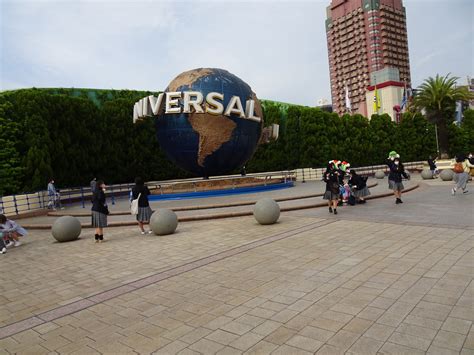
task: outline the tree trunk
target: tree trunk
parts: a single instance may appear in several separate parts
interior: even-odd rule
[[[439,152],[442,159],[447,159],[449,156],[448,152],[449,148],[449,134],[447,125],[445,120],[443,119],[442,119],[438,121],[437,125],[437,129],[439,148],[440,152]]]

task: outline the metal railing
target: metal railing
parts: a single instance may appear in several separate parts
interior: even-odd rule
[[[74,187],[58,189],[59,195],[57,201],[51,202],[52,198],[46,190],[29,193],[0,197],[0,212],[9,215],[27,213],[46,209],[52,205],[58,208],[73,205],[80,205],[84,208],[90,204],[92,199],[92,191],[90,187]],[[296,177],[293,170],[284,171],[270,172],[241,175],[234,175],[211,177],[209,179],[197,178],[174,180],[152,181],[145,184],[152,190],[158,190],[160,194],[171,193],[181,190],[190,188],[195,191],[202,189],[199,185],[204,181],[215,182],[227,180],[231,181],[230,188],[234,189],[238,187],[237,180],[250,177],[262,180],[265,186],[270,183],[272,179],[279,179],[283,182],[294,181]],[[134,184],[132,183],[107,185],[106,196],[113,206],[118,198],[128,197]]]
[[[313,181],[322,179],[326,168],[301,168],[295,170],[295,176],[297,181]],[[382,171],[385,173],[389,171],[388,165],[382,164],[384,165],[375,165],[363,167],[351,167],[351,169],[356,171],[361,175],[369,176],[374,174],[378,171]],[[427,163],[424,161],[419,161],[415,162],[411,162],[403,163],[405,169],[410,170],[418,170],[423,169],[423,166]]]
[[[146,184],[150,189],[157,190],[162,194],[178,191],[180,187],[187,186],[188,190],[190,185],[192,190],[197,191],[200,189],[199,185],[204,181],[216,182],[226,180],[231,180],[231,188],[234,189],[238,187],[237,180],[250,177],[262,180],[265,186],[273,179],[279,179],[283,182],[294,181],[321,180],[326,168],[305,168],[303,169],[248,174],[244,176],[240,175],[232,175],[212,177],[208,179],[196,178],[174,180],[156,181],[151,181]],[[9,215],[26,213],[41,210],[47,209],[51,201],[47,191],[38,191],[36,192],[0,197],[0,212]],[[74,187],[57,190],[60,192],[59,206],[67,206],[80,204],[84,208],[91,203],[92,197],[92,192],[90,187]],[[131,190],[134,185],[133,183],[108,185],[106,195],[110,200],[113,206],[117,198],[128,197]],[[378,171],[382,171],[387,172],[389,168],[385,165],[375,165],[364,167],[357,167],[351,168],[362,175],[371,175]],[[403,163],[407,170],[418,170],[423,168],[424,161]]]

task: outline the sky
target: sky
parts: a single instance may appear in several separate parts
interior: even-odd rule
[[[226,69],[248,83],[260,98],[312,106],[320,99],[330,100],[330,86],[325,27],[326,7],[331,0],[297,1],[293,0],[279,1],[262,0],[258,1],[177,1],[65,0],[47,1],[0,0],[0,90],[34,87],[78,87],[109,89],[164,90],[170,81],[183,71],[201,67],[214,67]],[[414,88],[430,76],[450,74],[461,77],[460,83],[465,83],[467,76],[474,76],[474,0],[404,0],[407,16],[408,40],[412,81]]]

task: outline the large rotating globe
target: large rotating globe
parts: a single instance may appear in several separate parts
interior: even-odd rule
[[[181,73],[166,87],[165,92],[176,92],[197,91],[202,93],[204,98],[212,91],[223,95],[222,103],[225,109],[234,95],[239,97],[245,111],[246,101],[252,98],[255,102],[255,116],[262,118],[260,122],[239,117],[239,114],[219,115],[206,112],[200,113],[193,111],[189,113],[166,113],[162,111],[156,119],[156,130],[159,143],[168,158],[181,168],[198,176],[208,176],[228,173],[243,166],[253,155],[257,147],[262,132],[263,118],[261,105],[256,96],[248,84],[226,70],[213,68],[200,68]],[[183,108],[182,100],[179,105]],[[205,109],[205,101],[202,105]]]

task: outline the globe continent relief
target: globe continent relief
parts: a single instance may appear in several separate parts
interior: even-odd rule
[[[214,68],[200,68],[181,73],[166,87],[165,92],[186,91],[197,91],[202,93],[205,101],[206,95],[211,92],[223,94],[224,98],[222,102],[225,109],[233,96],[239,96],[244,109],[246,101],[252,98],[255,102],[255,115],[262,118],[261,122],[242,118],[235,114],[229,116],[195,112],[187,113],[167,114],[162,111],[156,119],[156,129],[158,141],[168,158],[181,168],[198,176],[208,176],[225,174],[243,166],[253,155],[257,147],[262,132],[263,118],[261,104],[248,84],[226,70]]]

